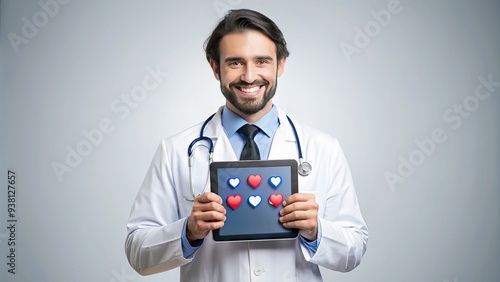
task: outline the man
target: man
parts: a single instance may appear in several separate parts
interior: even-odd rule
[[[190,142],[200,136],[201,124],[162,141],[157,151],[131,211],[125,250],[130,263],[140,274],[146,275],[181,267],[181,281],[322,281],[318,265],[342,272],[351,270],[358,265],[366,249],[368,232],[360,211],[350,171],[337,140],[319,131],[295,122],[298,137],[302,146],[303,155],[315,168],[309,176],[299,176],[299,192],[286,198],[280,211],[280,221],[284,227],[299,229],[299,238],[292,240],[215,243],[210,232],[224,226],[226,212],[221,197],[208,191],[207,173],[209,160],[208,154],[191,159],[194,167],[206,167],[204,174],[192,173],[189,167],[191,160],[186,155]],[[227,103],[207,123],[202,134],[213,141],[213,161],[237,161],[247,142],[238,129],[247,123],[258,127],[255,139],[260,159],[298,159],[296,140],[290,123],[284,113],[272,103],[277,84],[277,78],[283,73],[288,51],[281,31],[268,17],[252,10],[233,10],[219,23],[206,43],[206,55],[215,77],[219,82]]]

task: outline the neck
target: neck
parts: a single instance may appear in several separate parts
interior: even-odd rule
[[[259,120],[262,117],[268,113],[272,108],[272,101],[270,100],[265,106],[264,108],[257,112],[253,114],[247,114],[243,113],[237,109],[230,103],[226,100],[226,105],[229,109],[242,118],[250,124],[252,124]]]

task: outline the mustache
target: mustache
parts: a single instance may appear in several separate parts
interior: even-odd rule
[[[241,81],[235,81],[230,83],[229,86],[230,87],[240,87],[257,86],[267,86],[269,85],[269,81],[265,80],[256,80],[250,83],[243,81],[239,80]]]

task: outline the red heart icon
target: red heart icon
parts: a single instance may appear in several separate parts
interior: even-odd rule
[[[242,201],[242,197],[239,195],[234,195],[236,196],[231,195],[227,197],[226,201],[227,203],[232,209],[236,209],[240,205]]]
[[[274,206],[277,207],[281,205],[283,201],[283,195],[279,194],[271,194],[269,198],[269,203]]]
[[[247,180],[250,186],[251,186],[255,189],[256,188],[261,184],[262,178],[260,175],[250,175]]]

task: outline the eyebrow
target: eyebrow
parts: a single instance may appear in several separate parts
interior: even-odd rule
[[[224,62],[242,61],[246,60],[242,57],[238,57],[234,56],[236,57],[229,57],[224,60]],[[251,58],[254,60],[266,60],[273,61],[273,58],[270,56],[258,56]]]

